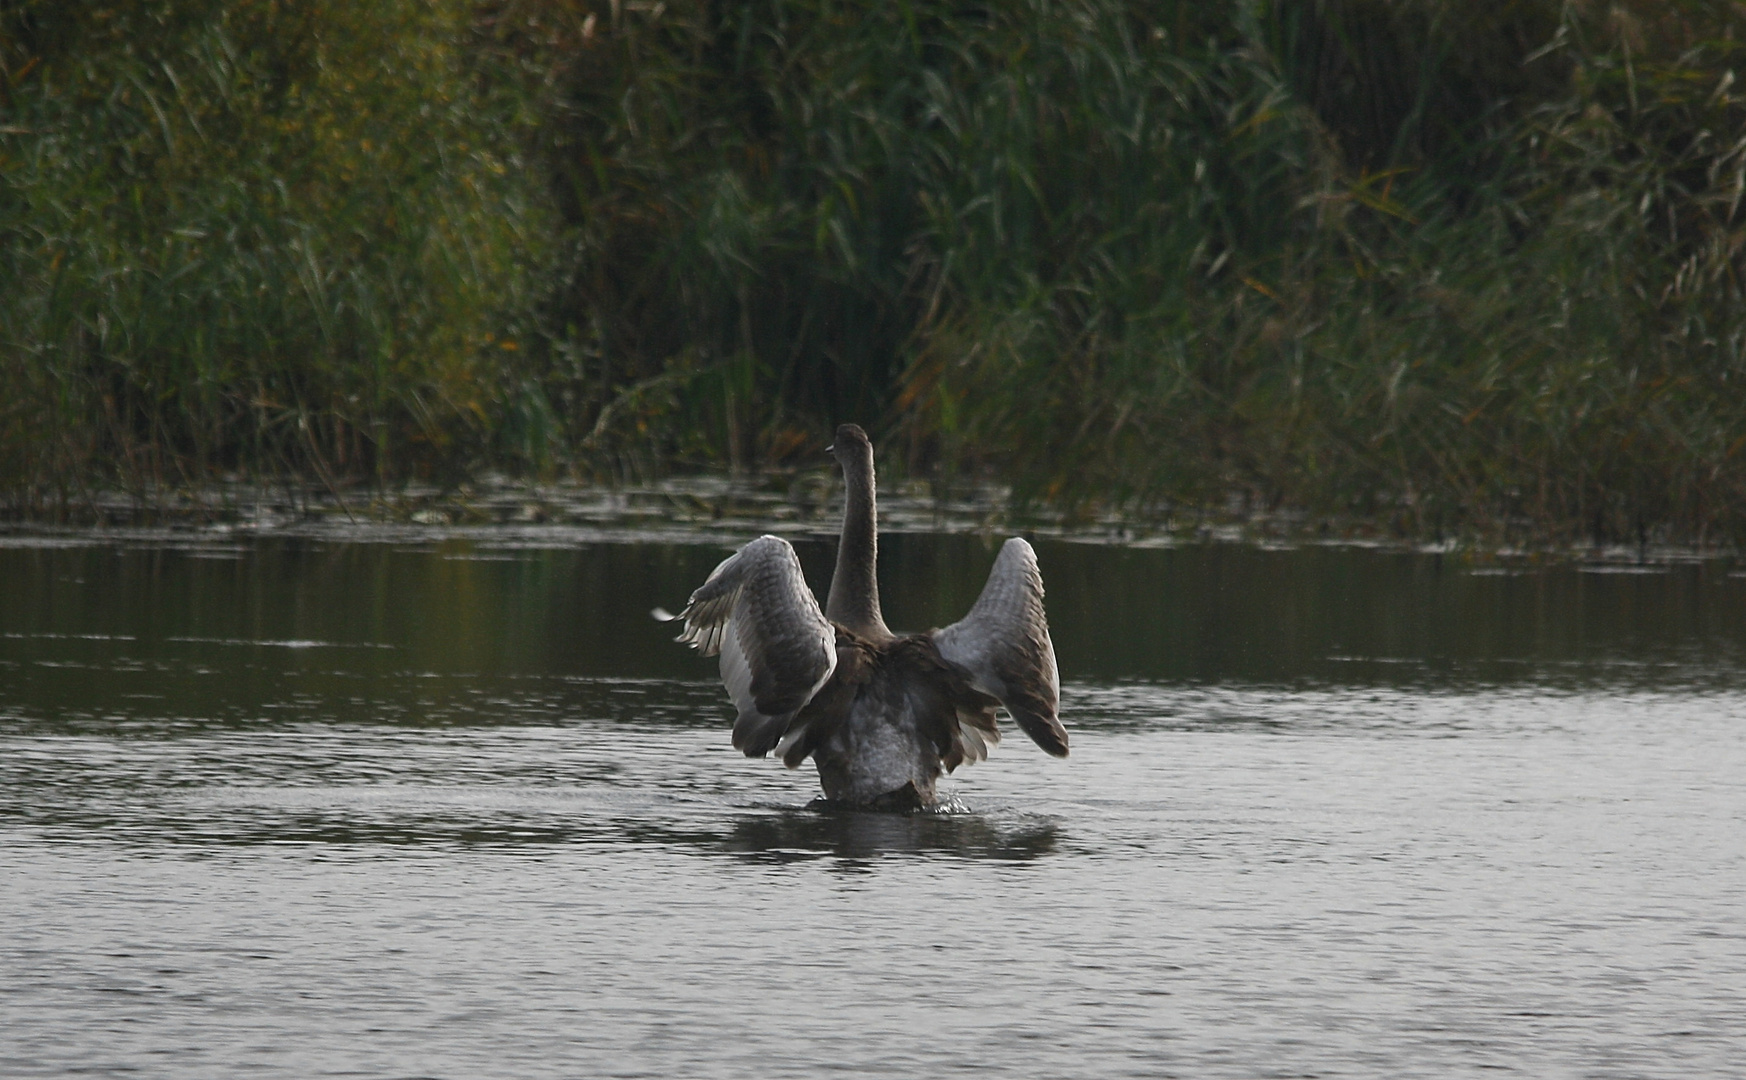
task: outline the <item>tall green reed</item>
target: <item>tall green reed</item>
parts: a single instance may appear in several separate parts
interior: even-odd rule
[[[1640,538],[1652,524],[1688,537],[1737,532],[1744,417],[1736,404],[1739,106],[1732,82],[1738,14],[1724,5],[1620,6],[1343,2],[1236,7],[1039,1],[967,11],[947,4],[770,3],[620,13],[569,85],[568,141],[556,151],[573,196],[575,291],[564,301],[593,364],[581,414],[608,417],[648,458],[775,453],[820,441],[834,418],[877,419],[913,470],[996,469],[1018,481],[1022,495],[1079,503],[1128,499],[1200,506],[1240,490],[1259,502],[1376,517],[1407,533],[1467,530]],[[658,384],[658,400],[609,414],[607,402]]]
[[[466,55],[467,7],[419,4],[169,4],[140,2],[74,7],[27,3],[8,11],[6,123],[0,137],[0,379],[8,412],[0,422],[0,475],[23,501],[69,500],[68,485],[121,485],[146,498],[227,475],[305,478],[331,486],[442,467],[484,446],[505,378],[499,312],[513,307],[544,236],[535,206],[521,196],[515,140],[478,117]]]
[[[556,299],[584,365],[552,394],[588,417],[663,377],[658,399],[614,414],[618,439],[652,457],[771,456],[819,442],[835,418],[880,419],[903,435],[916,466],[1005,448],[988,442],[1014,398],[1068,433],[1087,418],[1071,401],[1053,407],[1024,393],[1040,355],[980,409],[960,409],[964,392],[944,371],[1000,349],[981,336],[1072,342],[1097,366],[1129,321],[1177,317],[1188,266],[1216,263],[1234,239],[1259,244],[1283,221],[1269,185],[1305,153],[1299,133],[1278,135],[1265,110],[1284,105],[1278,85],[1243,59],[1230,21],[1187,4],[1031,3],[967,10],[943,3],[872,4],[768,1],[727,7],[683,3],[597,12],[594,32],[567,73],[554,150],[573,239],[570,288]],[[1233,155],[1220,145],[1231,127],[1255,118],[1255,134]],[[1293,144],[1283,157],[1251,152],[1250,142]]]

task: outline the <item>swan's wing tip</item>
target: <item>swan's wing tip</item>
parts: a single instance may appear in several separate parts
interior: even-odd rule
[[[651,617],[656,621],[664,623],[675,621],[678,617],[663,607],[657,606],[650,610]]]
[[[1051,756],[1064,759],[1070,755],[1066,732],[1057,719],[1052,722],[1042,722],[1022,723],[1021,726],[1037,745]]]

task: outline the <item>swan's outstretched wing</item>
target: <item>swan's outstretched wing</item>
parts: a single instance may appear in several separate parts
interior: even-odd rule
[[[1058,717],[1059,684],[1055,657],[1044,612],[1043,585],[1033,549],[1024,539],[1014,537],[1006,541],[977,602],[963,619],[932,634],[941,655],[964,672],[973,687],[1000,700],[1028,736],[1049,754],[1066,757],[1069,738]]]
[[[805,582],[798,559],[788,541],[765,534],[717,566],[677,618],[684,620],[684,629],[677,639],[698,649],[704,656],[720,654],[720,674],[739,713],[733,731],[733,745],[752,758],[766,755],[785,734],[795,715],[830,678],[837,664],[834,631]]]

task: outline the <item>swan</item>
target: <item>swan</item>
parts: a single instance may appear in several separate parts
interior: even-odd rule
[[[738,711],[731,742],[749,758],[776,752],[790,769],[812,757],[828,803],[874,809],[919,809],[937,805],[936,779],[963,763],[983,760],[1000,738],[995,709],[1003,705],[1030,739],[1050,755],[1066,757],[1069,738],[1058,717],[1059,681],[1043,605],[1043,584],[1033,549],[1023,538],[1006,539],[979,598],[964,619],[923,634],[894,635],[882,619],[876,580],[877,520],[873,447],[863,428],[849,423],[838,428],[830,450],[844,472],[847,504],[827,604],[822,611],[806,584],[795,551],[785,539],[767,534],[752,541],[717,566],[676,617],[684,626],[677,639],[707,656],[719,655],[720,675]]]

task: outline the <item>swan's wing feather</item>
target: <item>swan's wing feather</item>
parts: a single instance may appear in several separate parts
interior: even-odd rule
[[[797,557],[787,541],[769,534],[753,541],[716,567],[679,615],[685,627],[677,639],[698,649],[704,655],[719,655],[722,679],[739,712],[734,729],[734,745],[750,756],[763,756],[776,746],[799,711],[830,678],[836,667],[835,633],[806,584]]]
[[[1026,541],[1017,537],[1006,540],[977,602],[963,619],[932,634],[941,655],[961,670],[974,688],[999,699],[1034,743],[1054,756],[1068,755],[1068,736],[1058,717],[1059,683],[1056,662],[1044,611],[1044,590],[1034,551]]]

